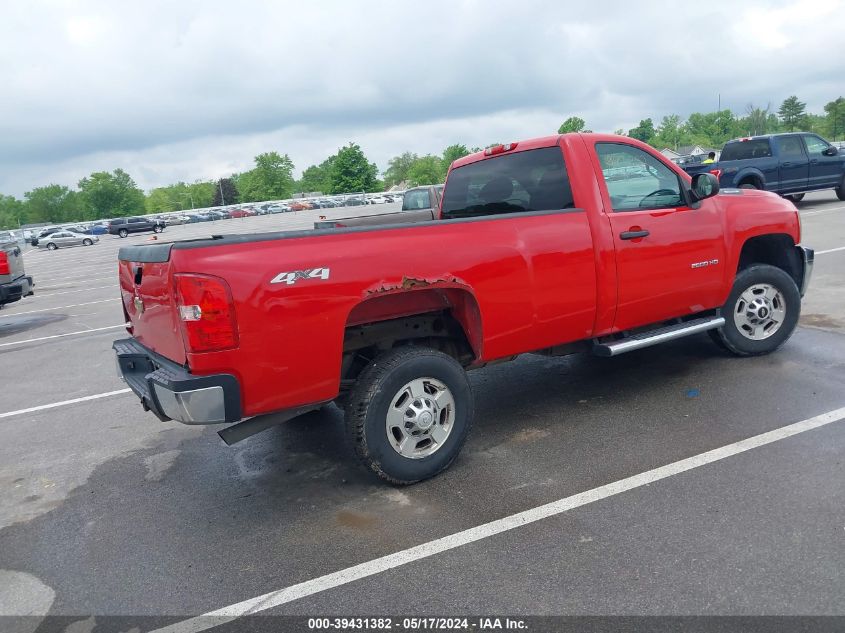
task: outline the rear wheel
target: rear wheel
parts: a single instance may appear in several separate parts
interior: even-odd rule
[[[837,187],[835,191],[837,196],[840,201],[845,201],[845,177],[844,175],[841,181],[839,187]]]
[[[85,238],[82,242],[84,246],[89,246],[93,245],[93,241],[90,239]]]
[[[747,182],[742,184],[738,187],[741,189],[759,189],[759,188],[756,184],[756,183],[751,182]]]
[[[800,315],[800,293],[793,279],[784,271],[772,265],[754,265],[739,272],[726,304],[721,309],[726,323],[721,329],[711,331],[711,336],[724,348],[736,355],[749,356],[771,353],[785,343],[793,333]]]
[[[126,238],[128,235],[128,230],[124,228],[123,228],[118,231],[118,235],[122,238]]]
[[[55,250],[58,248],[56,244],[51,242],[47,244],[47,249],[50,250]]]
[[[360,375],[346,402],[346,429],[355,453],[365,466],[384,480],[397,484],[410,484],[435,476],[449,466],[458,455],[470,430],[473,414],[473,399],[466,373],[459,363],[449,356],[431,348],[403,347],[387,352],[372,362]]]
[[[796,204],[802,200],[803,200],[804,196],[805,196],[804,192],[799,194],[793,194],[785,195],[784,198]]]
[[[155,233],[161,233],[163,230],[162,226],[156,225],[153,229]]]

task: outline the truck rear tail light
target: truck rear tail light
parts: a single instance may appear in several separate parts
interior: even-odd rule
[[[7,275],[11,274],[10,263],[9,265],[7,254],[4,252],[0,252],[0,275]]]
[[[721,177],[722,171],[723,170],[717,169],[713,169],[708,172],[712,174],[718,179]]]
[[[335,228],[347,228],[347,225],[343,223],[339,222],[335,222],[335,225],[334,223]]]
[[[225,281],[213,276],[194,274],[176,274],[175,279],[177,307],[184,335],[186,349],[193,353],[225,350],[238,346],[238,333],[233,302],[230,290]]]

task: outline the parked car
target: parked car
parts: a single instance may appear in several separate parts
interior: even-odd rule
[[[256,212],[250,209],[242,208],[238,209],[234,209],[229,212],[229,217],[234,219],[239,218],[251,217],[256,215]]]
[[[108,232],[113,235],[117,235],[125,239],[130,233],[151,232],[160,233],[164,230],[166,226],[165,222],[161,220],[139,217],[129,217],[112,220],[109,224]]]
[[[34,283],[32,277],[25,275],[23,255],[17,241],[10,241],[0,242],[0,308],[7,303],[15,302],[33,293]]]
[[[732,140],[725,144],[718,162],[709,164],[685,165],[684,169],[691,175],[706,172],[716,175],[722,188],[735,187],[749,189],[762,189],[780,194],[795,202],[801,201],[806,192],[833,189],[840,200],[845,200],[845,153],[813,133],[783,133]]]
[[[291,203],[290,208],[293,211],[309,210],[314,207],[308,202],[304,200],[297,200]]]
[[[384,480],[405,485],[436,475],[455,461],[472,425],[473,395],[466,371],[528,352],[552,356],[584,352],[609,357],[706,331],[728,352],[741,356],[763,355],[779,348],[794,332],[813,266],[813,250],[801,246],[800,220],[794,205],[768,192],[742,189],[720,194],[717,178],[706,172],[691,178],[650,146],[629,137],[585,133],[559,135],[496,146],[456,160],[449,169],[438,221],[373,230],[271,233],[123,247],[118,254],[122,307],[131,336],[113,343],[121,373],[144,407],[160,417],[190,424],[235,422],[220,434],[228,444],[337,399],[346,409],[345,432],[361,462]],[[611,179],[607,175],[621,163],[632,167],[624,177]]]
[[[50,250],[55,250],[61,248],[76,246],[90,246],[99,242],[99,237],[82,233],[66,230],[53,233],[39,241],[38,247]]]
[[[31,246],[38,246],[39,240],[53,233],[63,230],[62,227],[56,226],[51,226],[49,227],[43,227],[36,230],[38,231],[30,240]]]
[[[340,228],[409,223],[429,221],[437,218],[444,185],[431,185],[413,188],[408,190],[403,202],[401,210],[387,213],[375,213],[338,218],[331,220],[322,220],[315,222],[314,229]]]
[[[190,219],[183,215],[174,215],[170,216],[165,216],[160,219],[164,221],[167,226],[177,225],[181,225],[190,222]]]
[[[342,206],[362,206],[368,204],[366,200],[359,196],[350,196],[345,199]]]

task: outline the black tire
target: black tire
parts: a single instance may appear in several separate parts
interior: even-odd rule
[[[739,186],[740,189],[759,189],[759,187],[754,183],[744,183]]]
[[[119,237],[124,238],[126,238],[128,235],[128,230],[124,228],[123,228],[118,231],[118,233]]]
[[[840,201],[845,201],[845,174],[841,181],[839,186],[835,190],[837,197]]]
[[[434,349],[419,347],[403,347],[389,351],[375,359],[359,376],[347,399],[345,420],[347,435],[356,455],[364,466],[386,481],[402,485],[412,484],[434,476],[446,469],[457,457],[471,428],[474,405],[472,393],[466,373],[459,363],[451,357]],[[426,457],[413,458],[402,455],[391,445],[386,422],[390,407],[395,405],[403,387],[413,380],[430,377],[446,386],[454,401],[454,417],[451,430],[441,446]]]
[[[721,310],[726,322],[722,328],[710,332],[711,336],[721,347],[738,356],[752,356],[766,354],[774,351],[784,344],[793,333],[800,317],[801,305],[800,293],[793,279],[782,269],[770,265],[756,264],[739,272],[727,301]],[[754,285],[767,284],[775,288],[781,295],[785,304],[783,320],[777,330],[766,338],[759,340],[754,340],[744,333],[737,324],[735,314],[742,306],[741,295]]]
[[[161,233],[163,230],[164,229],[160,226],[156,225],[153,229],[154,233]]]
[[[55,250],[58,248],[56,244],[51,242],[47,244],[47,249],[50,250]]]
[[[792,194],[784,195],[784,198],[796,204],[802,201],[805,196],[804,192],[799,194]]]
[[[84,239],[83,242],[82,242],[84,246],[89,246],[93,245],[93,241],[90,239]]]

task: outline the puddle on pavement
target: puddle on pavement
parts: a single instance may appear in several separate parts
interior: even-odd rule
[[[845,322],[839,319],[823,314],[803,314],[800,319],[800,324],[822,328],[841,328],[845,327]]]
[[[41,315],[32,315],[10,316],[0,315],[5,318],[0,319],[0,338],[35,329],[56,322],[65,320],[68,315],[60,314],[45,314]]]

